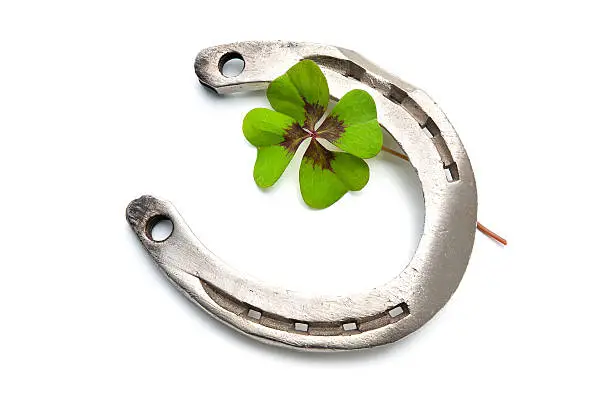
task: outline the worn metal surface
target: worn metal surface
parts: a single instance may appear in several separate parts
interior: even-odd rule
[[[380,123],[396,140],[409,157],[421,180],[425,202],[425,226],[417,250],[409,265],[393,279],[368,291],[347,296],[311,296],[269,285],[247,274],[231,269],[199,242],[171,203],[149,196],[144,196],[130,203],[126,212],[128,221],[146,249],[172,282],[189,298],[217,318],[238,330],[265,342],[310,350],[342,350],[372,347],[398,340],[422,326],[446,303],[457,287],[465,271],[473,246],[476,222],[477,198],[473,172],[467,155],[455,131],[441,110],[423,91],[390,75],[352,51],[330,46],[287,42],[243,42],[203,49],[196,58],[195,69],[200,82],[220,94],[261,89],[301,59],[312,59],[320,65],[328,80],[331,95],[337,99],[351,89],[359,88],[368,91],[376,101]],[[153,241],[149,228],[160,216],[170,218],[175,226],[172,234],[163,242]],[[222,75],[221,67],[228,57],[238,55],[245,60],[245,68],[238,76],[229,78]]]

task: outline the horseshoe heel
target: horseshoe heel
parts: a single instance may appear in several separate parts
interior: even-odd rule
[[[310,59],[318,63],[328,80],[331,95],[336,99],[352,89],[365,89],[375,98],[380,125],[389,132],[409,157],[421,180],[425,204],[424,230],[415,254],[407,267],[391,280],[368,291],[347,296],[311,296],[270,285],[246,274],[231,269],[199,242],[171,203],[151,196],[144,196],[130,203],[126,211],[127,220],[147,251],[168,277],[187,297],[224,323],[261,341],[308,350],[346,350],[372,347],[396,341],[421,327],[448,301],[464,274],[473,246],[476,225],[477,197],[474,176],[468,156],[458,136],[442,111],[423,91],[390,75],[352,51],[330,46],[289,42],[241,42],[208,48],[200,52],[195,63],[196,73],[201,83],[219,93],[230,93],[262,89],[301,59]],[[151,226],[161,218],[168,218],[175,224],[172,234],[161,243],[152,239]],[[227,60],[237,56],[245,61],[244,70],[236,77],[224,77],[219,70]]]

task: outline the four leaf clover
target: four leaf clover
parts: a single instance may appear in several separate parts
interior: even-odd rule
[[[329,91],[326,79],[318,65],[310,60],[302,60],[291,68],[283,75],[271,82],[267,91],[267,97],[274,110],[256,107],[244,117],[243,132],[247,140],[257,148],[257,157],[254,169],[254,178],[257,185],[262,188],[270,187],[278,180],[303,142],[311,141],[302,158],[299,173],[300,190],[305,203],[314,208],[327,208],[338,200],[348,191],[360,191],[369,181],[369,168],[364,159],[373,157],[380,152],[383,140],[382,131],[378,123],[375,102],[369,94],[362,90],[353,90],[345,94],[338,102],[327,117],[321,122],[329,103]],[[344,151],[333,151],[323,146],[327,141]]]

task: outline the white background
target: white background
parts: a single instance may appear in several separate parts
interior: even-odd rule
[[[271,1],[191,2],[121,1],[2,1],[0,8],[0,407],[221,406],[486,406],[610,406],[611,348],[609,297],[612,271],[609,260],[611,143],[610,118],[612,13],[605,1],[460,1],[285,2]],[[478,233],[466,276],[449,304],[420,331],[394,345],[369,351],[339,354],[306,354],[262,345],[231,331],[193,306],[167,283],[137,242],[123,216],[128,201],[147,193],[171,199],[203,242],[229,264],[273,283],[316,293],[347,293],[380,284],[399,272],[409,260],[418,242],[424,212],[420,187],[413,170],[384,154],[370,161],[373,176],[363,192],[348,195],[327,211],[310,211],[300,201],[296,162],[271,192],[261,192],[251,180],[255,151],[241,135],[241,119],[250,108],[268,105],[263,94],[219,98],[201,87],[193,73],[193,60],[199,49],[223,43],[254,39],[322,42],[354,49],[392,73],[426,90],[443,108],[458,131],[470,155],[478,182],[479,220],[510,240],[505,249]]]

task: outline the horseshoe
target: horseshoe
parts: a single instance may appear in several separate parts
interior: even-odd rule
[[[171,203],[151,196],[143,196],[131,202],[126,211],[127,220],[147,251],[174,285],[187,297],[219,320],[256,339],[269,343],[307,350],[347,350],[373,347],[396,341],[418,329],[429,320],[446,304],[463,277],[473,246],[476,227],[477,195],[473,171],[467,154],[456,132],[436,103],[421,90],[387,73],[353,51],[326,45],[289,42],[241,42],[203,49],[196,57],[195,70],[200,82],[220,94],[265,89],[270,82],[303,58],[318,63],[328,80],[330,93],[335,100],[350,90],[358,88],[368,91],[377,102],[379,123],[397,142],[410,158],[422,184],[425,206],[424,228],[414,258],[396,277],[368,291],[347,296],[312,296],[270,285],[244,273],[232,269],[207,249],[196,237]],[[170,219],[174,225],[171,235],[161,242],[152,239],[152,228],[160,219]],[[243,71],[235,77],[226,77],[220,72],[223,65],[232,58],[241,58],[245,63]]]

